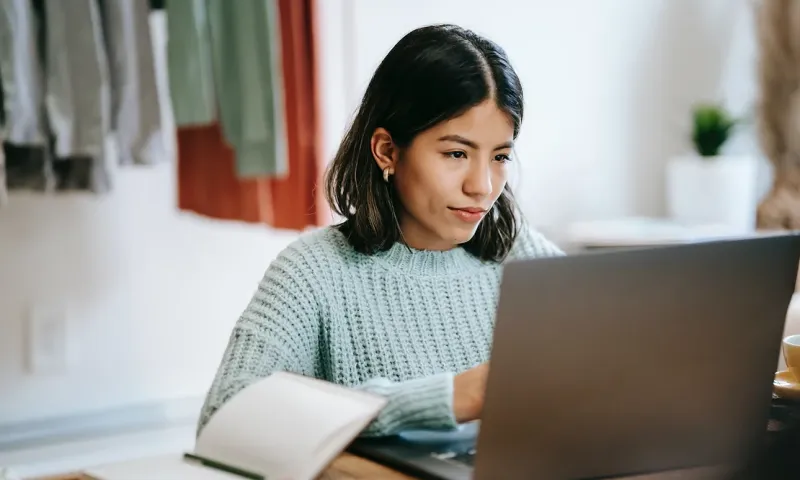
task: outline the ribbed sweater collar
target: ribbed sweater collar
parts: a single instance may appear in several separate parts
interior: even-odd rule
[[[464,249],[459,247],[444,251],[420,250],[408,247],[400,243],[396,243],[388,250],[376,253],[375,257],[392,268],[409,274],[425,276],[438,275],[450,275],[468,272],[480,267],[483,262]]]

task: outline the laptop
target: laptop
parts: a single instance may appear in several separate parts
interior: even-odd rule
[[[446,480],[475,479],[566,479],[615,478],[696,467],[735,466],[749,456],[764,440],[772,396],[772,380],[778,363],[786,313],[794,290],[800,255],[800,236],[788,234],[627,250],[605,251],[562,257],[523,260],[506,264],[502,278],[482,421],[460,426],[456,431],[405,432],[392,437],[357,439],[348,450],[419,478]]]

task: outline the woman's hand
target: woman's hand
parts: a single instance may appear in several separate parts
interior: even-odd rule
[[[454,412],[457,422],[462,423],[468,422],[479,419],[482,414],[486,384],[486,380],[488,375],[488,362],[472,368],[455,376],[454,379]]]

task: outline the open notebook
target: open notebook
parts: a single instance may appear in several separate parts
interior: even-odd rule
[[[139,480],[145,478],[171,479],[226,480],[247,478],[270,480],[305,480],[317,477],[377,415],[387,402],[385,398],[365,392],[350,389],[324,381],[282,372],[278,372],[248,386],[227,402],[214,414],[197,439],[194,450],[183,455],[157,457],[101,466],[87,470],[86,475],[99,480]]]

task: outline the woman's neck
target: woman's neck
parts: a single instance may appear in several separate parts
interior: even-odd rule
[[[455,249],[461,247],[454,240],[443,238],[417,222],[408,220],[410,221],[401,221],[399,226],[400,232],[400,241],[407,246],[413,249],[421,251],[436,251],[441,252]]]

